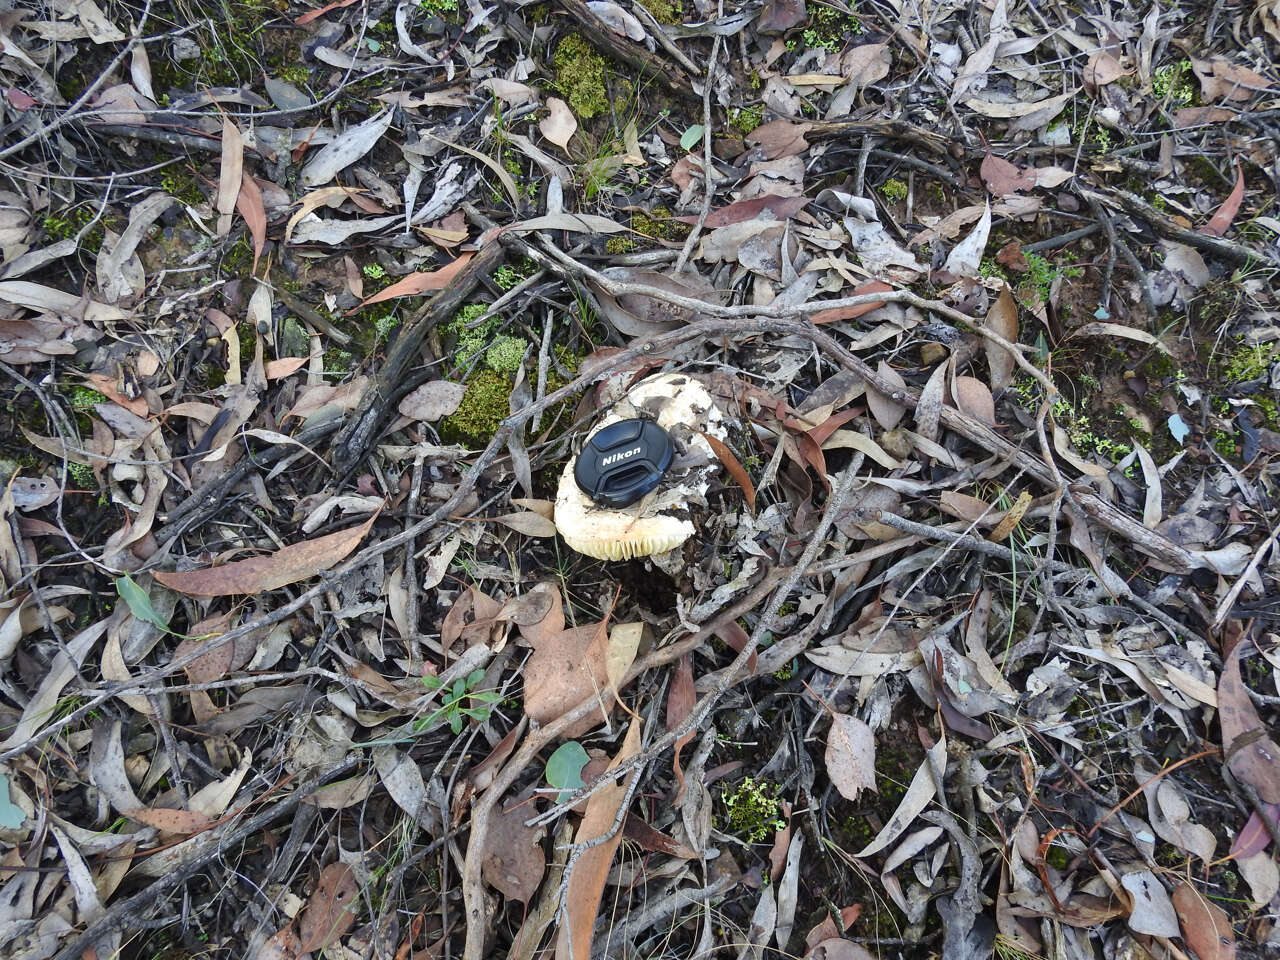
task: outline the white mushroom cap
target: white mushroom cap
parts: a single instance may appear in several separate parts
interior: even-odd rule
[[[662,374],[650,377],[633,387],[603,418],[593,433],[620,420],[643,416],[654,420],[671,434],[675,449],[673,464],[657,488],[633,504],[623,508],[601,507],[579,488],[574,475],[574,460],[567,463],[559,482],[554,516],[558,532],[572,549],[597,559],[617,561],[660,554],[679,548],[696,530],[689,508],[705,505],[705,494],[720,464],[702,432],[726,440],[723,417],[710,394],[699,381],[685,374]]]

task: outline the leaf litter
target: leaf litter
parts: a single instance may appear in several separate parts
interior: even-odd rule
[[[1277,350],[1274,101],[1278,9],[1261,2],[1239,23],[1192,8],[1047,9],[1007,3],[896,11],[888,28],[869,9],[771,0],[762,8],[561,1],[551,8],[424,2],[380,10],[347,3],[208,11],[76,2],[3,24],[7,162],[23,175],[0,191],[0,352],[9,426],[0,441],[0,932],[27,957],[162,956],[200,939],[236,956],[692,956],[729,950],[744,956],[1235,955],[1277,942],[1276,579]],[[613,564],[575,553],[560,534],[556,477],[628,390],[658,372],[704,385],[725,429],[677,428],[674,470],[698,469],[706,488],[656,490],[659,508],[695,529],[680,550]]]

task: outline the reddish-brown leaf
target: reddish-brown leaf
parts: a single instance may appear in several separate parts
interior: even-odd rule
[[[191,835],[209,829],[214,822],[200,812],[170,808],[152,808],[144,807],[125,811],[125,815],[132,819],[166,833]]]
[[[235,207],[248,226],[253,243],[254,255],[252,272],[256,274],[256,269],[266,241],[267,219],[261,189],[251,175],[246,170],[242,175],[240,190],[236,200]]]
[[[369,305],[395,298],[418,295],[427,292],[440,290],[447,286],[466,265],[473,254],[465,253],[450,263],[437,270],[429,272],[414,272],[362,301],[360,306],[349,312],[353,312]]]
[[[756,496],[754,485],[742,464],[727,445],[717,438],[704,432],[702,436],[706,439],[719,460],[735,481],[742,489],[749,509],[754,513]]]
[[[600,723],[607,712],[611,712],[616,700],[610,688],[606,663],[606,637],[600,638],[602,624],[589,624],[564,630],[557,636],[539,644],[526,663],[524,674],[524,710],[531,719],[544,724],[556,719],[580,703],[598,693],[604,703],[602,709],[593,710],[563,733],[566,738],[578,737]]]
[[[566,922],[560,927],[555,954],[556,960],[590,957],[593,927],[614,855],[624,835],[619,829],[610,839],[585,849],[580,855],[569,879],[565,900]],[[627,795],[625,780],[614,780],[592,795],[587,802],[587,808],[575,837],[575,844],[584,844],[607,834],[613,827],[619,810]],[[609,767],[616,767],[638,752],[640,745],[640,723],[633,719],[621,748]]]
[[[959,410],[972,418],[990,426],[996,426],[994,402],[990,388],[980,380],[966,376],[955,377],[954,391],[956,404]]]
[[[1012,343],[1017,343],[1019,329],[1017,304],[1006,284],[988,312],[986,320],[986,327]],[[1002,389],[1011,382],[1016,360],[1011,353],[998,344],[987,339],[984,343],[990,374],[990,386],[993,391]]]
[[[1236,860],[1245,859],[1266,849],[1271,841],[1270,833],[1258,812],[1254,811],[1233,842],[1229,855]],[[1275,824],[1280,825],[1280,804],[1264,804],[1263,810],[1268,818]]]
[[[1036,186],[1036,175],[1033,169],[1024,170],[1007,161],[988,152],[980,167],[981,179],[994,196],[1005,196],[1021,191],[1028,190]]]
[[[697,701],[690,654],[686,653],[679,660],[669,688],[666,706],[666,722],[667,730],[676,729],[688,716]],[[680,763],[682,748],[693,738],[694,732],[690,731],[674,741],[673,750],[673,770],[678,782],[678,795],[683,793],[685,780]]]
[[[758,197],[734,202],[709,213],[705,223],[706,229],[713,229],[757,218],[760,213],[767,210],[778,220],[785,220],[793,216],[809,203],[808,197],[789,197],[767,194]],[[697,222],[698,215],[687,215],[673,218],[681,222],[692,224]]]
[[[1201,960],[1234,960],[1236,953],[1236,940],[1230,919],[1224,911],[1189,884],[1180,883],[1172,895],[1172,901],[1182,933],[1183,938]]]
[[[295,19],[294,23],[299,26],[312,22],[332,10],[346,7],[357,1],[355,0],[333,0],[333,1],[318,9],[307,12]]]
[[[273,553],[213,567],[187,571],[155,573],[155,579],[170,589],[189,595],[206,597],[264,593],[311,577],[337,564],[352,552],[371,527],[379,514],[375,513],[363,525],[287,546]]]
[[[1245,180],[1242,167],[1237,162],[1237,176],[1235,184],[1229,196],[1206,224],[1198,229],[1201,233],[1218,237],[1223,237],[1231,225],[1239,210],[1244,196]]]
[[[359,888],[353,869],[348,864],[333,863],[322,870],[317,886],[300,915],[299,932],[302,953],[318,951],[336,942],[355,922]]]
[[[855,306],[834,308],[819,311],[811,316],[812,323],[819,324],[834,322],[856,318],[885,305],[885,301],[876,301]],[[877,280],[873,280],[859,286],[852,292],[852,296],[888,292],[894,289],[888,284]]]
[[[546,858],[541,846],[546,829],[541,826],[526,827],[526,822],[538,812],[533,804],[516,803],[491,818],[486,839],[482,864],[482,876],[487,883],[508,898],[527,904],[537,890],[545,871]]]
[[[1280,747],[1269,737],[1242,682],[1237,648],[1226,656],[1217,691],[1224,756],[1232,773],[1255,788],[1264,803],[1280,803]]]

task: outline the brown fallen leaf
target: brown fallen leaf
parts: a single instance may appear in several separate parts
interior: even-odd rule
[[[202,813],[188,810],[169,808],[142,807],[123,812],[125,816],[165,833],[189,835],[201,832],[210,828],[214,822]]]
[[[876,793],[875,768],[875,738],[869,726],[862,720],[849,714],[833,713],[824,759],[829,778],[842,796],[849,800],[856,800],[865,788]]]
[[[1230,919],[1224,911],[1189,884],[1180,882],[1172,896],[1172,901],[1181,929],[1183,938],[1201,960],[1234,960],[1236,953],[1236,942]]]
[[[820,324],[852,319],[884,306],[885,301],[875,301],[854,306],[832,308],[816,312],[810,318],[813,323]],[[852,292],[851,296],[858,296],[889,291],[893,289],[890,285],[881,281],[875,280],[860,285]]]
[[[588,624],[563,630],[559,635],[539,644],[526,662],[524,674],[524,712],[533,720],[544,724],[558,718],[568,710],[594,695],[599,695],[605,713],[611,712],[616,700],[610,691],[606,662],[606,638],[603,624]],[[563,734],[570,739],[588,731],[601,722],[603,714],[600,710],[593,710]]]
[[[457,410],[467,389],[463,384],[442,380],[432,380],[422,385],[408,394],[400,401],[397,409],[401,415],[419,421],[435,422]]]
[[[348,931],[355,921],[359,888],[354,872],[350,866],[339,862],[330,864],[322,870],[317,886],[300,915],[298,929],[301,953],[308,953],[320,950],[334,943]]]
[[[583,851],[570,875],[565,900],[566,920],[559,930],[555,954],[556,960],[590,957],[593,927],[614,855],[624,835],[620,828],[612,837]],[[575,844],[583,844],[605,835],[613,828],[620,807],[627,795],[625,778],[608,783],[589,798],[584,816],[575,836]],[[638,720],[632,720],[622,746],[608,768],[614,768],[636,754],[640,746],[640,725]]]
[[[410,274],[362,301],[359,306],[348,311],[348,315],[370,305],[399,297],[412,296],[443,289],[454,279],[472,257],[471,253],[464,253],[452,262],[434,271],[426,272],[419,271]]]
[[[745,200],[736,201],[709,213],[705,222],[706,229],[714,229],[755,219],[764,211],[769,211],[779,221],[788,219],[797,213],[810,202],[806,197],[787,197],[768,194]],[[699,219],[697,215],[675,216],[676,221],[693,224]]]
[[[172,590],[189,595],[206,597],[264,593],[311,577],[339,563],[355,549],[377,518],[379,511],[360,526],[290,545],[270,554],[197,570],[155,573],[155,579]]]
[[[954,385],[954,398],[958,409],[967,415],[989,426],[995,426],[996,422],[994,402],[990,388],[981,381],[973,377],[957,376]]]
[[[990,542],[1003,542],[1017,526],[1030,506],[1033,499],[1031,493],[1025,490],[1020,493],[1018,498],[993,530],[989,536]]]
[[[703,432],[702,435],[733,479],[742,488],[749,510],[754,513],[755,508],[756,492],[753,484],[744,467],[729,447],[716,437]]]
[[[258,638],[255,634],[249,634],[231,642],[224,643],[202,655],[184,669],[192,683],[206,683],[218,681],[247,664],[256,650]],[[180,658],[201,647],[210,640],[227,632],[231,627],[232,613],[207,618],[193,625],[174,651],[174,656]]]
[[[530,588],[529,594],[538,594],[546,598],[545,611],[536,621],[529,618],[512,618],[517,624],[522,638],[535,649],[547,642],[553,642],[565,628],[565,619],[563,609],[563,601],[556,585],[549,582],[541,582]]]
[[[240,189],[236,199],[235,207],[248,226],[253,245],[254,255],[252,273],[256,274],[257,266],[265,245],[267,225],[267,218],[261,189],[255,179],[246,171],[242,173]]]
[[[1228,197],[1205,225],[1199,228],[1199,233],[1222,238],[1230,227],[1238,212],[1244,196],[1245,180],[1241,165],[1237,161],[1237,177],[1233,188]]]
[[[1233,775],[1252,786],[1264,803],[1280,803],[1280,748],[1268,735],[1241,680],[1239,645],[1226,656],[1217,691],[1224,756]]]
[[[1016,302],[1006,283],[988,312],[986,319],[986,327],[1010,342],[1016,344],[1018,337],[1018,311]],[[988,340],[984,343],[990,374],[990,385],[993,392],[1005,388],[1011,381],[1015,365],[1015,360],[1012,354],[997,343]]]
[[[230,231],[232,220],[232,214],[242,187],[243,171],[243,137],[234,122],[229,117],[224,117],[221,140],[221,161],[219,181],[215,204],[219,217],[217,224],[217,236],[226,236]]]
[[[578,126],[577,121],[572,112],[564,101],[555,97],[549,97],[547,103],[549,115],[539,122],[539,130],[543,137],[563,150],[567,150],[568,143],[576,131]]]
[[[677,663],[668,693],[666,704],[666,727],[668,731],[676,729],[688,716],[697,701],[693,677],[691,656],[686,653]],[[680,757],[683,747],[693,738],[694,732],[690,731],[675,740],[673,747],[673,770],[678,783],[677,796],[683,795],[685,780],[680,763]]]
[[[355,0],[334,0],[320,8],[306,12],[294,20],[295,25],[302,26],[315,20],[332,10],[346,7],[357,1]]]
[[[980,177],[993,195],[1004,196],[1017,192],[1031,189],[1036,186],[1036,179],[1033,170],[1025,170],[1006,160],[988,152],[980,167]]]
[[[539,826],[527,827],[526,821],[537,814],[534,804],[517,802],[490,819],[482,864],[482,876],[487,883],[506,897],[527,904],[539,887],[545,870],[546,858],[541,846],[546,827]]]

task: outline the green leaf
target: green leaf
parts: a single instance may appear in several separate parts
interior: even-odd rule
[[[484,668],[479,668],[469,673],[466,679],[466,688],[472,688],[479,684],[485,674]]]
[[[146,591],[129,576],[126,575],[115,580],[115,586],[120,597],[124,601],[135,618],[151,624],[162,630],[168,631],[168,624],[154,608]]]
[[[25,812],[10,800],[10,794],[7,775],[0,774],[0,828],[11,829],[16,829],[21,827],[25,819]]]
[[[681,148],[687,151],[692,150],[695,145],[703,138],[704,132],[704,126],[701,124],[694,124],[687,129],[682,135],[680,139],[680,144]]]
[[[557,748],[549,758],[546,765],[546,779],[551,786],[562,790],[558,801],[566,798],[570,792],[585,785],[581,775],[582,771],[589,759],[584,747],[578,741],[568,741]]]

